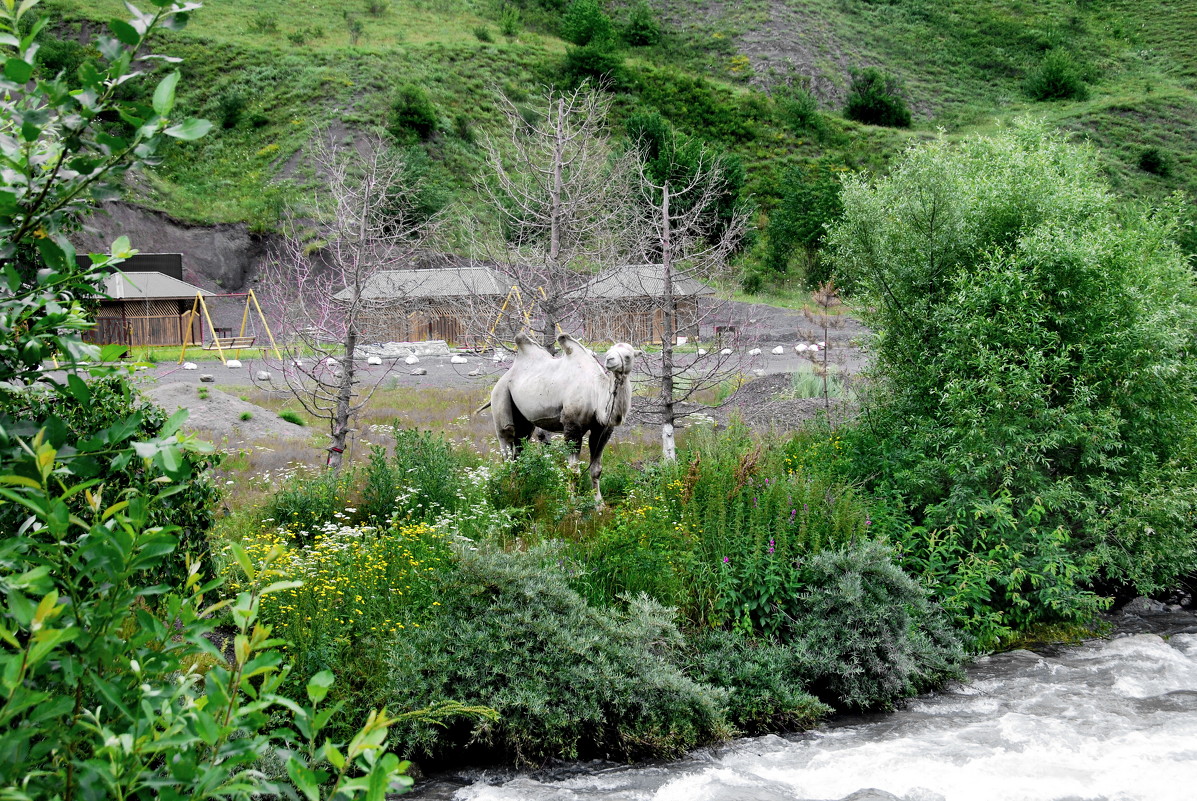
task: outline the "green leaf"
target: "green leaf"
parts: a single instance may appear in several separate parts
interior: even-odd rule
[[[303,582],[296,580],[274,582],[260,591],[261,596],[289,589],[297,588],[303,586]]]
[[[110,247],[112,258],[109,264],[114,264],[124,260],[139,252],[131,248],[131,244],[128,237],[122,235],[113,241]]]
[[[4,67],[4,72],[7,78],[19,84],[26,83],[31,78],[33,71],[33,66],[22,59],[13,57],[6,60]]]
[[[70,373],[67,377],[67,390],[72,397],[81,404],[85,406],[90,403],[91,395],[91,391],[87,384],[76,374]]]
[[[180,71],[175,71],[168,74],[158,85],[153,95],[152,104],[155,112],[160,116],[164,117],[168,116],[174,107],[176,87],[180,78]]]
[[[237,543],[230,543],[229,547],[235,559],[250,582],[254,581],[255,573],[252,562],[242,546]]]
[[[326,697],[329,690],[334,683],[335,677],[333,673],[329,670],[322,670],[314,675],[308,682],[306,690],[310,701],[314,704],[318,704]]]
[[[140,44],[142,37],[132,25],[122,20],[115,19],[109,22],[109,28],[121,43],[131,47],[135,47]]]
[[[186,141],[195,140],[204,136],[211,130],[212,125],[209,121],[195,118],[189,118],[183,122],[165,129],[163,133],[170,137]]]
[[[168,437],[177,432],[182,423],[186,421],[189,415],[189,410],[185,408],[180,408],[170,416],[159,433],[159,437]]]
[[[311,801],[319,801],[319,783],[316,773],[302,764],[296,757],[292,756],[287,763],[287,772],[293,784]]]

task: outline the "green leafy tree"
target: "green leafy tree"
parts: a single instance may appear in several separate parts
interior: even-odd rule
[[[585,46],[595,42],[613,40],[614,30],[610,19],[597,0],[575,0],[566,11],[561,23],[561,37],[567,41],[579,46]]]
[[[633,46],[652,46],[659,42],[662,34],[661,25],[653,11],[645,2],[638,2],[630,11],[627,23],[623,28],[622,34],[624,41]]]
[[[1101,567],[1112,580],[1135,580],[1148,589],[1197,569],[1197,546],[1189,524],[1178,524],[1192,497],[1190,451],[1197,418],[1191,337],[1197,320],[1197,300],[1192,275],[1175,241],[1177,213],[1126,211],[1109,191],[1092,148],[1074,145],[1038,124],[1022,122],[994,136],[951,144],[942,138],[911,149],[886,179],[850,178],[841,193],[845,212],[828,237],[840,273],[853,280],[875,335],[875,396],[865,423],[855,433],[856,472],[874,488],[902,498],[921,532],[906,547],[912,563],[956,603],[959,617],[990,640],[1038,621],[1083,617],[1096,607],[1086,584]],[[1111,554],[1123,551],[1131,534],[1147,526],[1155,533],[1134,543],[1140,551],[1128,560],[1155,567],[1137,576]]]
[[[785,276],[789,271],[792,258],[799,253],[805,256],[802,277],[803,283],[809,288],[814,288],[831,278],[829,267],[821,252],[828,224],[832,223],[843,213],[840,198],[840,178],[843,168],[833,164],[819,163],[806,169],[794,168],[783,178],[782,198],[776,209],[771,213],[766,231],[767,243],[764,260],[768,273],[773,276]]]
[[[436,132],[439,122],[439,113],[424,88],[415,84],[406,84],[398,89],[391,103],[388,125],[388,131],[399,144],[411,144],[428,139]]]
[[[233,549],[249,588],[230,599],[211,602],[219,583],[203,583],[198,562],[189,564],[175,590],[153,583],[179,546],[178,527],[152,523],[153,512],[179,497],[198,467],[187,455],[212,449],[178,433],[187,413],[175,413],[150,435],[136,409],[89,435],[72,435],[68,427],[7,404],[0,411],[0,499],[20,518],[0,543],[0,588],[6,599],[0,619],[0,796],[7,798],[246,798],[301,792],[306,798],[374,796],[409,785],[398,759],[381,748],[393,718],[373,711],[348,743],[334,743],[321,734],[338,707],[321,707],[334,678],[322,672],[306,684],[306,705],[280,694],[289,673],[258,613],[261,596],[293,586],[254,568],[240,548]],[[97,58],[84,60],[75,74],[36,75],[37,36],[48,19],[27,25],[35,0],[0,0],[0,273],[0,386],[17,393],[34,380],[84,408],[101,402],[102,389],[84,379],[112,372],[95,364],[109,355],[79,338],[90,325],[86,307],[103,278],[133,251],[124,237],[80,268],[68,237],[95,200],[114,196],[127,169],[152,163],[163,141],[200,138],[210,125],[174,114],[179,71],[160,72],[145,102],[118,88],[147,77],[156,58],[145,47],[155,30],[180,28],[198,5],[155,0],[149,14],[129,6],[133,19],[109,22],[110,35],[96,38]],[[106,478],[135,466],[158,477],[147,485],[106,492]],[[220,652],[207,637],[220,610],[226,610],[235,633],[231,655]],[[265,779],[257,763],[268,751],[281,755],[286,774]],[[56,355],[66,378],[43,373],[42,361]]]

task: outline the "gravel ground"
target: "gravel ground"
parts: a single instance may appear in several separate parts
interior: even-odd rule
[[[703,410],[723,424],[736,412],[754,427],[792,429],[826,409],[819,399],[787,399],[782,396],[791,388],[790,374],[810,368],[810,358],[795,352],[795,344],[827,341],[828,363],[847,376],[856,376],[868,360],[861,346],[869,332],[853,318],[839,317],[834,328],[817,327],[801,312],[754,304],[731,304],[740,328],[740,339],[732,346],[744,354],[740,368],[749,379],[721,408]],[[213,387],[212,382],[226,387],[246,387],[263,384],[257,378],[259,371],[271,369],[269,363],[246,357],[241,368],[229,368],[218,362],[199,362],[197,370],[185,370],[174,364],[153,366],[136,374],[143,391],[171,411],[184,405],[192,410],[190,427],[243,442],[276,437],[302,438],[310,436],[311,431],[283,421],[276,414]],[[452,364],[450,356],[424,356],[417,365],[409,365],[400,360],[385,360],[383,365],[366,368],[366,382],[381,380],[384,387],[488,389],[510,362],[496,364],[490,356],[466,353],[467,364]],[[853,414],[853,404],[833,402],[833,418]],[[636,413],[635,405],[628,423],[655,426],[655,421]],[[208,387],[207,401],[199,399],[197,387]],[[750,348],[759,348],[760,355],[746,355]],[[253,416],[246,422],[239,418],[247,411]],[[211,376],[212,383],[201,383],[202,376]],[[425,371],[425,375],[411,375],[416,368]],[[771,353],[779,345],[784,353]]]
[[[189,430],[199,430],[245,442],[250,442],[282,438],[305,439],[311,436],[311,429],[285,421],[273,412],[207,385],[201,385],[206,392],[200,397],[200,388],[184,382],[170,382],[142,387],[143,393],[171,413],[180,408],[188,408],[191,414],[185,427]],[[241,419],[247,413],[250,419]]]

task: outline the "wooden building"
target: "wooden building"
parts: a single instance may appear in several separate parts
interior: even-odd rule
[[[440,262],[449,266],[384,271],[373,276],[364,289],[362,298],[369,304],[361,336],[363,342],[391,342],[444,340],[451,345],[464,346],[476,342],[487,333],[511,286],[511,281],[495,270],[477,263],[448,257]],[[335,295],[334,299],[343,302],[350,300],[350,291],[346,289]]]
[[[662,266],[649,264],[620,266],[601,274],[576,291],[582,302],[585,337],[592,341],[623,341],[635,344],[661,343],[663,339],[665,301]],[[674,335],[697,339],[699,332],[699,298],[715,294],[711,288],[692,278],[676,275],[672,281],[675,329]]]
[[[201,338],[201,320],[190,315],[197,293],[209,296],[213,294],[182,280],[182,254],[138,254],[120,264],[122,271],[106,277],[103,290],[107,297],[100,299],[95,315],[96,326],[84,335],[83,340],[97,344],[121,344],[129,346],[169,346],[182,345],[184,341],[199,342]]]

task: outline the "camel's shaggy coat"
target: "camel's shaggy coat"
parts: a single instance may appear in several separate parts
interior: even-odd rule
[[[581,343],[566,334],[557,337],[563,354],[556,357],[521,333],[516,338],[517,349],[512,367],[499,379],[492,391],[490,404],[497,434],[504,452],[514,458],[523,444],[538,429],[563,433],[572,450],[571,464],[576,464],[583,436],[589,433],[590,462],[589,471],[597,504],[602,504],[600,485],[602,453],[615,427],[622,423],[630,407],[631,392],[629,378],[636,350],[628,343],[617,343],[604,355],[605,370]]]

